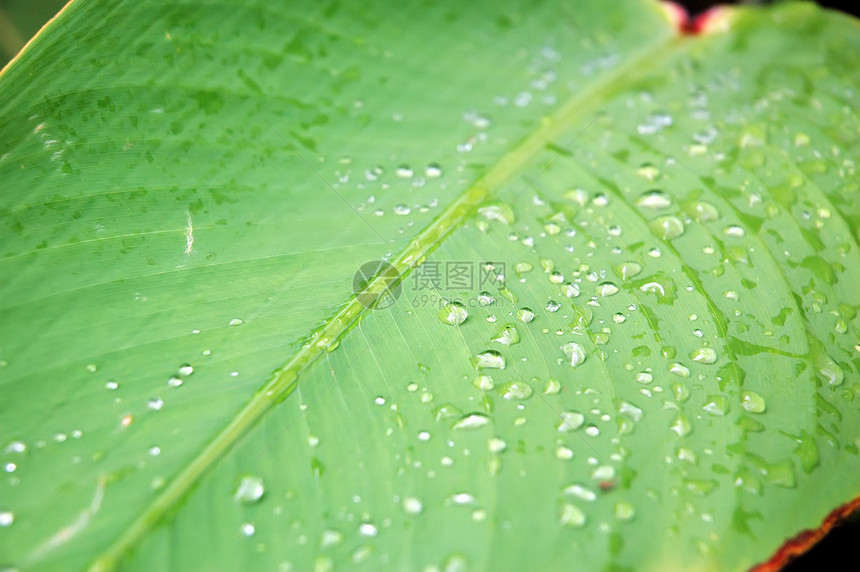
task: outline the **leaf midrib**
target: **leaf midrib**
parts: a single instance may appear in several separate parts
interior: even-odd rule
[[[572,97],[554,112],[541,120],[541,126],[523,139],[521,143],[504,155],[479,179],[469,187],[420,233],[390,263],[398,272],[401,280],[473,213],[477,207],[488,199],[560,135],[579,124],[613,94],[635,83],[682,46],[690,44],[689,38],[673,33],[637,51],[635,55]],[[296,388],[300,375],[322,354],[334,348],[349,331],[358,324],[368,311],[356,295],[338,312],[326,320],[326,325],[312,333],[308,342],[282,366],[236,415],[232,420],[171,482],[143,512],[90,566],[91,571],[111,570],[132,547],[189,493],[200,477],[220,460],[227,451],[276,404],[281,402]],[[390,285],[383,277],[378,277],[361,293],[382,292]],[[576,138],[599,117],[594,116]]]

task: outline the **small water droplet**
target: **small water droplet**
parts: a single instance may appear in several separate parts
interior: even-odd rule
[[[241,480],[234,494],[234,499],[243,504],[254,504],[260,501],[264,494],[265,490],[263,482],[261,478],[256,476],[244,476]]]
[[[553,378],[549,378],[547,381],[546,386],[544,390],[544,395],[554,395],[559,393],[561,389],[561,385],[559,381]]]
[[[236,326],[241,325],[245,322],[241,319],[239,318],[235,318],[230,320],[228,325],[231,326]]]
[[[425,170],[425,174],[427,178],[438,178],[442,176],[442,170],[440,165],[436,163],[431,163],[427,165]]]
[[[635,511],[632,505],[625,501],[619,501],[615,507],[615,515],[618,520],[625,521],[629,521],[633,519],[635,515]]]
[[[517,311],[516,315],[519,320],[525,324],[531,323],[534,320],[535,316],[534,312],[528,307],[523,307]]]
[[[702,347],[690,353],[689,356],[693,361],[704,364],[714,364],[717,360],[717,354],[712,348]]]
[[[377,536],[378,532],[377,527],[370,523],[365,522],[359,525],[359,533],[364,536],[373,537]]]
[[[110,380],[112,381],[108,381],[105,383],[105,387],[109,390],[114,390],[118,389],[118,384],[116,381]]]
[[[403,503],[403,508],[406,513],[414,515],[420,514],[423,510],[423,504],[418,498],[409,496],[404,498]]]
[[[579,508],[572,504],[566,503],[561,507],[561,515],[559,521],[562,526],[582,527],[586,522],[586,516]]]
[[[740,238],[745,236],[745,231],[742,227],[735,225],[731,225],[723,228],[723,233],[728,236]]]
[[[489,391],[493,389],[494,385],[493,378],[489,375],[478,375],[473,381],[473,385],[479,389],[485,391]]]
[[[179,369],[179,374],[183,376],[188,376],[192,374],[194,370],[192,366],[188,364],[183,364]]]
[[[477,297],[478,302],[480,306],[485,307],[490,305],[494,303],[494,297],[488,292],[482,290]]]
[[[579,296],[581,290],[579,285],[575,283],[566,283],[561,289],[562,294],[568,298],[574,298]]]
[[[460,430],[474,430],[485,426],[490,423],[490,418],[485,414],[477,412],[473,412],[465,415],[453,424],[453,429]]]
[[[764,397],[758,393],[753,391],[744,391],[741,395],[741,406],[747,411],[751,413],[763,413],[766,409],[766,403]]]
[[[255,526],[251,523],[243,523],[240,528],[242,534],[246,536],[253,536],[255,533]]]
[[[411,178],[414,173],[413,169],[407,165],[399,165],[395,171],[395,175],[400,178]]]
[[[14,514],[10,511],[0,511],[0,527],[8,527],[12,525],[15,519]]]
[[[689,368],[678,362],[673,362],[669,368],[669,372],[683,378],[687,378],[690,376],[690,372]]]
[[[714,415],[724,416],[729,410],[729,401],[725,396],[719,395],[708,395],[705,403],[702,408],[702,409],[711,414]]]
[[[159,397],[154,397],[149,399],[147,403],[148,408],[155,411],[161,410],[164,404],[163,400]]]
[[[619,292],[619,288],[613,283],[609,282],[605,282],[600,284],[597,288],[598,294],[602,297],[608,297],[613,295]]]
[[[169,378],[167,384],[171,387],[177,387],[181,386],[183,382],[182,379],[177,376],[174,375]]]
[[[678,413],[670,425],[670,430],[676,433],[678,436],[683,437],[687,435],[692,431],[692,427],[686,415],[682,413]]]

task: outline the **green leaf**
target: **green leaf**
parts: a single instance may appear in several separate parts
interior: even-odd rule
[[[789,536],[819,525],[830,511],[860,495],[860,354],[857,160],[860,142],[857,100],[860,39],[856,21],[804,4],[719,11],[698,36],[680,36],[666,10],[653,2],[397,3],[375,9],[345,3],[74,1],[0,74],[0,387],[0,453],[6,473],[0,483],[0,552],[6,565],[24,569],[319,569],[390,566],[399,569],[744,569],[768,559]]]

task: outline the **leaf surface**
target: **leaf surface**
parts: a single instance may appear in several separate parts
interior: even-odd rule
[[[720,12],[699,36],[679,36],[666,10],[651,2],[442,3],[360,7],[347,3],[145,2],[72,2],[0,76],[0,320],[0,429],[5,476],[0,485],[0,555],[18,568],[265,569],[316,568],[567,569],[744,569],[767,559],[784,541],[860,494],[857,284],[860,279],[856,164],[860,135],[856,104],[859,37],[856,22],[803,4]],[[366,261],[386,259],[402,279],[393,285],[389,276],[353,275]]]

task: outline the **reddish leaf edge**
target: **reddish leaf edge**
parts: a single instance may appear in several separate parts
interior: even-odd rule
[[[718,5],[694,16],[690,15],[686,8],[675,2],[666,0],[662,2],[664,10],[678,32],[683,35],[699,35],[717,31],[726,27],[728,14],[732,8],[722,5]]]
[[[810,549],[825,536],[831,529],[845,521],[854,513],[860,511],[860,496],[852,501],[841,506],[830,512],[819,528],[804,530],[788,540],[778,549],[770,559],[751,568],[750,572],[776,572],[782,569],[789,563]]]

